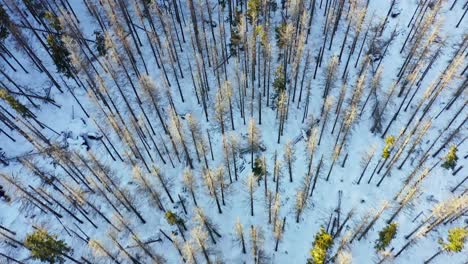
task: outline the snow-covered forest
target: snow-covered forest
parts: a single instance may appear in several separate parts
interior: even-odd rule
[[[295,263],[314,264],[337,263],[467,263],[468,216],[468,156],[467,129],[468,31],[468,0],[0,0],[0,263]]]

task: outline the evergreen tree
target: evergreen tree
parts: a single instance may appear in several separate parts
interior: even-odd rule
[[[33,116],[29,109],[15,98],[11,95],[10,96],[9,92],[5,89],[0,88],[0,99],[2,99],[13,109],[24,117],[31,117]]]
[[[429,263],[433,260],[438,256],[444,252],[453,253],[461,252],[463,250],[465,241],[468,236],[468,229],[465,227],[456,227],[454,228],[453,228],[448,231],[448,235],[447,242],[445,242],[442,238],[438,241],[441,246],[441,248],[434,254],[428,259],[423,263],[425,264]]]
[[[184,225],[184,220],[181,218],[176,214],[169,210],[165,212],[165,217],[167,221],[170,225]]]
[[[458,149],[457,148],[455,145],[451,145],[453,146],[450,146],[448,153],[446,154],[444,163],[442,165],[443,168],[448,169],[452,169],[452,171],[455,167],[458,159],[457,152]]]
[[[312,250],[310,252],[311,258],[306,262],[309,264],[324,264],[326,260],[328,250],[332,247],[333,243],[333,238],[331,234],[327,233],[327,232],[322,226],[319,231],[316,235]]]
[[[279,65],[276,70],[275,73],[275,78],[273,82],[273,86],[277,94],[279,94],[287,89],[285,85],[286,83],[285,77],[286,79],[282,65]]]
[[[0,42],[2,42],[7,38],[9,34],[8,27],[8,23],[10,23],[10,19],[8,13],[7,15],[6,11],[2,5],[0,5]]]
[[[379,237],[376,243],[375,247],[376,249],[381,251],[385,249],[391,242],[394,238],[395,238],[398,226],[397,224],[393,222],[388,225],[382,229],[379,233]]]
[[[183,230],[187,230],[186,226],[185,225],[185,221],[176,214],[169,210],[165,212],[165,217],[168,223],[173,226],[174,225],[177,227],[180,233],[184,240],[185,240],[185,236],[184,235]]]
[[[468,230],[467,228],[459,227],[455,227],[457,228],[453,228],[448,231],[448,235],[447,242],[445,242],[442,240],[439,241],[443,249],[443,250],[454,253],[456,252],[460,252],[464,249],[464,244],[468,236]]]
[[[287,37],[287,30],[288,24],[283,22],[279,26],[275,28],[275,37],[277,42],[277,46],[281,49],[285,48],[289,40],[285,37]]]
[[[27,236],[24,243],[27,248],[31,251],[32,258],[35,259],[53,264],[54,263],[64,263],[65,259],[63,257],[64,254],[71,252],[71,248],[62,240],[57,239],[57,235],[51,235],[44,229],[37,229],[32,233]]]
[[[107,51],[105,43],[105,38],[101,31],[94,31],[95,39],[96,44],[95,45],[97,51],[100,57],[101,56],[105,56],[107,53]]]
[[[247,17],[248,21],[252,23],[252,22],[256,20],[261,10],[261,0],[249,0],[247,3]]]
[[[382,153],[382,157],[386,159],[389,158],[391,150],[392,147],[395,142],[395,137],[393,136],[388,136],[385,140],[385,145]]]
[[[236,11],[234,16],[233,23],[231,30],[230,41],[229,45],[230,51],[233,56],[237,56],[238,50],[243,48],[240,45],[242,44],[242,37],[240,32],[241,28],[239,27],[239,23],[240,25],[242,19],[241,12],[237,11]]]
[[[60,34],[62,34],[62,27],[60,22],[58,18],[50,12],[45,13],[45,17],[48,21],[50,26],[55,30],[57,34],[51,34],[53,33],[48,34],[47,39],[47,43],[49,47],[51,54],[53,60],[57,68],[57,72],[63,73],[66,77],[70,78],[73,74],[71,70],[71,62],[70,53],[66,47],[65,44],[60,37]]]
[[[63,73],[67,77],[71,77],[72,73],[69,67],[71,62],[70,58],[70,54],[68,50],[66,48],[62,40],[59,38],[51,34],[49,34],[47,38],[47,42],[51,51],[52,60],[53,60],[56,65],[57,69],[57,72]]]
[[[264,159],[260,158],[261,157],[256,157],[252,171],[258,183],[267,173],[266,168],[266,164],[264,163]]]

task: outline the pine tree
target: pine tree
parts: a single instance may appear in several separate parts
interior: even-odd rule
[[[62,32],[62,26],[59,19],[55,15],[50,12],[45,13],[45,17],[48,21],[50,26],[59,34],[54,34],[50,33],[47,37],[47,43],[51,52],[52,59],[57,67],[57,72],[63,73],[67,77],[69,78],[73,76],[73,73],[71,69],[71,62],[70,53],[60,36]]]
[[[294,27],[291,23],[283,22],[279,25],[279,26],[275,28],[275,37],[277,41],[277,47],[283,50],[283,56],[287,57],[286,51],[287,51],[293,40],[292,39],[294,31]],[[283,60],[286,62],[289,60]]]
[[[175,225],[178,229],[180,233],[184,240],[185,240],[184,234],[183,231],[184,230],[188,230],[187,229],[185,225],[185,221],[180,217],[176,214],[169,210],[165,212],[165,217],[167,221],[171,226]],[[182,229],[183,227],[183,230]]]
[[[264,163],[264,159],[260,157],[256,157],[252,171],[254,175],[257,182],[259,183],[263,178],[266,174],[267,172],[266,168],[266,164]]]
[[[327,232],[324,227],[321,227],[319,231],[316,235],[313,245],[313,247],[310,252],[310,254],[311,258],[306,262],[309,264],[324,264],[327,258],[328,251],[331,247],[333,244],[333,238],[331,234],[327,233]]]
[[[248,0],[247,5],[247,12],[246,12],[249,22],[252,22],[256,20],[261,10],[262,5],[261,7],[262,1],[260,0]]]
[[[438,241],[442,246],[443,250],[453,253],[460,252],[463,250],[465,242],[468,237],[468,229],[465,227],[456,227],[454,228],[453,228],[448,231],[448,235],[447,242],[445,242],[442,240]]]
[[[382,157],[386,159],[389,158],[390,154],[392,148],[394,143],[395,143],[395,137],[393,136],[387,136],[385,140],[385,145],[382,153]]]
[[[105,56],[107,53],[107,49],[105,45],[105,39],[103,34],[99,31],[95,31],[94,33],[95,37],[95,45],[97,52],[99,56]]]
[[[458,149],[457,148],[455,145],[451,145],[453,146],[450,146],[448,153],[446,154],[444,163],[442,165],[443,168],[448,169],[452,169],[452,171],[455,167],[458,159],[457,152]]]
[[[284,70],[282,65],[279,65],[276,70],[275,73],[275,78],[273,81],[273,86],[277,95],[286,90],[286,77],[284,73]]]
[[[448,237],[446,242],[442,238],[438,241],[441,246],[441,247],[437,252],[424,262],[424,264],[430,263],[433,260],[438,256],[444,252],[453,253],[461,252],[463,250],[465,242],[468,236],[468,229],[465,227],[457,227],[450,229],[448,232]]]
[[[238,51],[241,47],[240,46],[242,43],[242,38],[241,34],[242,26],[241,24],[243,20],[241,11],[236,10],[235,12],[233,21],[231,29],[230,41],[229,45],[230,51],[230,55],[231,53],[233,57],[238,55]]]
[[[32,233],[28,234],[23,244],[31,251],[32,258],[42,261],[52,263],[64,263],[65,261],[64,255],[71,252],[71,248],[66,244],[64,240],[59,240],[56,235],[51,235],[44,229],[37,229]]]
[[[5,89],[0,88],[0,99],[2,99],[13,109],[24,117],[33,117],[32,113],[31,112],[27,107],[20,102],[14,97]]]
[[[8,14],[2,5],[0,5],[0,43],[2,42],[8,37],[9,33],[8,29],[8,25],[10,22],[10,18]]]
[[[378,250],[383,251],[391,242],[395,237],[396,235],[398,226],[397,223],[393,222],[388,225],[382,229],[379,233],[379,237],[376,242],[375,248]]]
[[[169,210],[165,212],[165,217],[167,221],[170,225],[184,225],[185,221],[176,214]]]

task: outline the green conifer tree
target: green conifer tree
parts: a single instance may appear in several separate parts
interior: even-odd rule
[[[385,145],[382,153],[382,157],[386,159],[390,156],[391,148],[392,148],[394,143],[395,143],[395,137],[393,136],[387,136],[385,140]]]
[[[266,174],[266,165],[261,157],[256,157],[252,171],[258,183]]]
[[[380,251],[385,249],[391,242],[395,237],[397,232],[398,225],[396,223],[392,222],[381,230],[379,233],[379,237],[376,242],[375,248]]]
[[[457,228],[453,228],[448,231],[448,235],[447,242],[442,241],[444,240],[439,240],[439,242],[444,250],[450,252],[454,253],[456,252],[460,252],[463,250],[465,241],[468,236],[468,230],[467,228],[459,227],[455,227]]]
[[[32,117],[32,113],[30,111],[26,106],[21,103],[11,95],[10,96],[9,92],[5,89],[0,88],[0,99],[3,99],[8,105],[24,117]]]
[[[313,247],[310,252],[311,258],[308,259],[307,264],[324,264],[326,260],[328,251],[332,246],[333,244],[333,238],[331,234],[327,233],[325,229],[321,227],[315,238],[315,240],[313,244]]]
[[[8,36],[9,34],[8,27],[7,27],[10,20],[9,16],[6,11],[2,5],[0,5],[0,42],[4,41]]]
[[[282,65],[279,65],[276,70],[275,73],[275,78],[273,82],[273,86],[277,94],[279,94],[286,89],[285,84],[285,76],[284,72],[283,67]]]
[[[166,211],[165,216],[166,219],[170,225],[184,225],[184,220],[171,211],[169,210],[170,211]]]
[[[105,44],[105,39],[102,33],[103,32],[97,31],[94,32],[95,36],[95,40],[96,42],[95,46],[97,51],[99,55],[100,56],[104,56],[107,54],[107,50]]]
[[[234,13],[232,26],[231,29],[230,41],[229,46],[231,55],[233,56],[237,56],[237,51],[238,49],[242,49],[242,47],[240,46],[242,42],[242,38],[240,34],[239,25],[241,17],[241,12],[237,10]]]
[[[263,1],[257,0],[249,0],[247,3],[247,18],[250,23],[255,19],[257,18],[261,10],[261,2]]]
[[[71,252],[71,248],[62,240],[57,239],[57,235],[51,235],[44,229],[37,229],[32,233],[27,236],[24,243],[27,248],[31,251],[31,255],[33,259],[35,259],[53,264],[56,263],[64,263],[65,259],[63,257],[64,254]]]
[[[283,22],[279,26],[275,28],[275,36],[277,43],[278,48],[282,49],[287,45],[288,41],[285,37],[286,36],[287,24]]]
[[[443,168],[448,169],[454,169],[456,165],[458,159],[457,152],[458,148],[454,145],[452,145],[449,149],[449,150],[446,156],[445,155],[445,160],[443,164],[442,165]]]
[[[68,78],[72,77],[70,53],[66,47],[60,36],[62,33],[62,27],[58,18],[48,11],[45,15],[45,17],[49,23],[49,25],[55,30],[57,34],[48,34],[47,39],[47,43],[49,47],[51,54],[52,59],[56,65],[57,71],[64,74]]]

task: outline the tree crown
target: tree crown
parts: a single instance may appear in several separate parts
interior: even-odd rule
[[[323,227],[321,227],[315,238],[315,241],[314,241],[312,250],[310,251],[311,259],[308,260],[308,264],[321,264],[325,263],[327,252],[333,244],[333,237],[328,233],[326,231]]]
[[[44,229],[38,229],[27,236],[24,243],[27,248],[30,249],[31,253],[33,259],[37,259],[41,261],[52,263],[62,263],[66,260],[61,256],[71,251],[71,248],[62,240],[57,239],[57,235],[51,235]]]
[[[468,236],[468,229],[461,227],[455,227],[457,228],[453,228],[448,231],[448,242],[440,241],[439,242],[442,246],[443,249],[450,252],[459,252],[463,250],[465,241]]]
[[[451,145],[453,146],[450,146],[449,150],[445,157],[445,161],[442,165],[443,168],[448,169],[454,169],[456,165],[458,159],[457,152],[458,150],[456,146],[455,145]]]
[[[378,250],[384,250],[391,242],[394,238],[395,238],[398,226],[396,223],[390,223],[390,224],[383,228],[379,233],[379,237],[376,242],[375,248]]]

